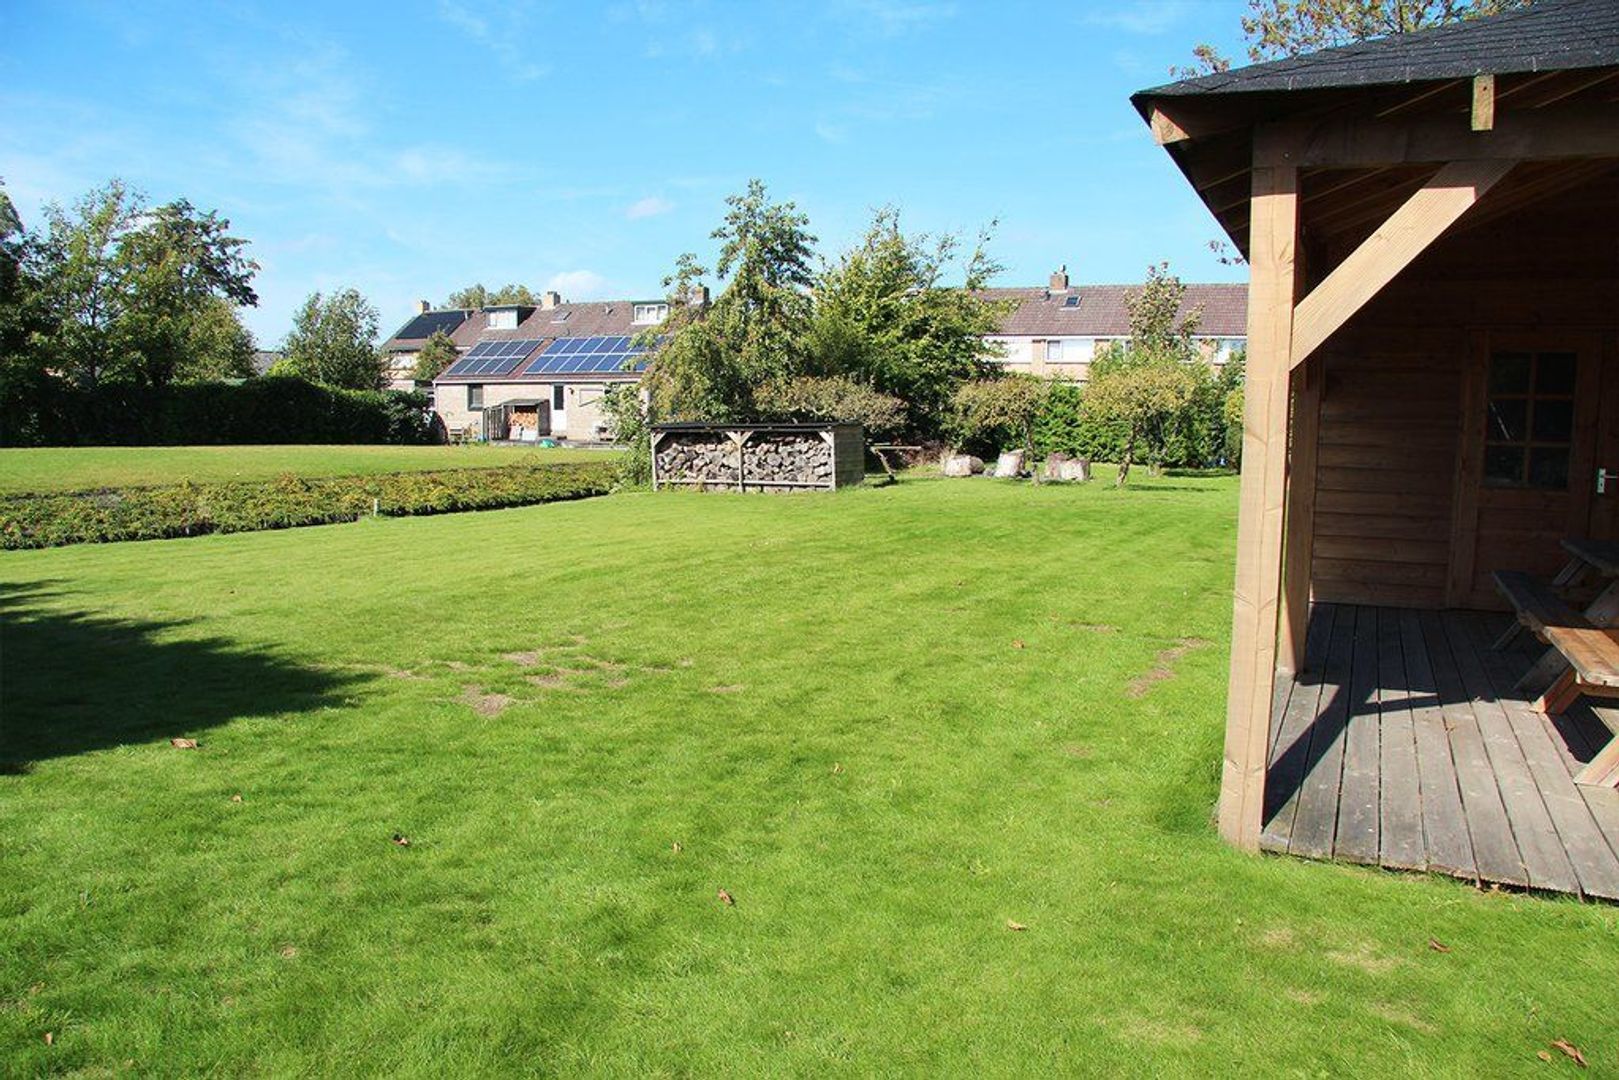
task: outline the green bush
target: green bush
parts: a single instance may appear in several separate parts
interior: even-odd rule
[[[201,485],[190,483],[142,488],[0,497],[0,547],[11,549],[48,547],[79,543],[170,538],[216,532],[237,532],[353,521],[367,515],[403,516],[510,507],[600,495],[609,492],[615,480],[615,463],[603,462],[547,463],[502,467],[327,478],[303,478],[287,475],[273,481]]]
[[[176,384],[160,388],[130,384],[104,384],[87,388],[34,372],[0,369],[0,446],[309,444],[424,444],[436,441],[434,419],[424,395],[392,391],[352,391],[284,377],[255,378],[239,383]]]

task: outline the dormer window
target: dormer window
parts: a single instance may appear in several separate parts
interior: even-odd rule
[[[636,303],[633,308],[632,324],[641,325],[650,325],[662,323],[668,316],[668,303]]]
[[[1070,295],[1064,299],[1064,306],[1068,308],[1077,308],[1079,304],[1079,296],[1075,295]]]
[[[518,311],[513,307],[512,309],[498,309],[488,312],[488,329],[495,330],[516,329],[518,325]]]

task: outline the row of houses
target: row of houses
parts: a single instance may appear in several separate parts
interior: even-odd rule
[[[460,355],[432,384],[434,407],[451,433],[521,442],[549,438],[576,443],[606,442],[611,436],[600,402],[610,385],[636,382],[645,367],[645,350],[636,342],[668,317],[667,299],[614,300],[568,303],[555,291],[544,293],[539,304],[434,311],[427,302],[382,346],[391,387],[415,389],[413,372],[420,349],[434,333],[445,333]],[[1084,382],[1099,347],[1129,338],[1128,299],[1139,285],[1073,285],[1063,267],[1043,287],[987,289],[985,298],[1007,303],[1007,313],[990,340],[1007,370]],[[1187,286],[1181,314],[1200,312],[1198,340],[1206,359],[1217,368],[1246,345],[1246,289],[1242,285],[1192,284]],[[689,302],[707,305],[706,288]]]

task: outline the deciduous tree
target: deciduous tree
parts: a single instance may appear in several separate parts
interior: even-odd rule
[[[46,231],[31,242],[31,256],[47,328],[38,338],[40,362],[89,386],[106,378],[162,386],[173,380],[183,368],[199,322],[216,317],[218,300],[231,305],[252,305],[258,301],[250,283],[258,265],[245,256],[246,241],[229,234],[230,223],[213,212],[201,212],[183,199],[156,207],[115,179],[66,209],[54,204],[45,208]]]
[[[451,293],[444,306],[453,309],[479,309],[484,307],[519,304],[524,305],[537,305],[538,301],[534,293],[524,285],[512,283],[490,291],[480,282]]]
[[[956,236],[905,235],[898,210],[890,207],[878,210],[860,244],[826,267],[816,283],[814,315],[806,335],[807,364],[819,374],[847,374],[905,402],[909,430],[921,437],[938,436],[958,386],[995,372],[986,336],[996,329],[1005,307],[985,300],[980,291],[1001,268],[987,255],[988,229],[961,262],[962,284],[944,285],[942,279],[961,253]]]
[[[433,333],[424,343],[418,353],[412,376],[417,382],[429,382],[436,378],[458,358],[459,353],[449,336],[441,330]]]
[[[310,295],[295,315],[293,329],[286,338],[283,358],[272,370],[272,374],[292,374],[317,382],[352,389],[378,390],[383,381],[383,366],[375,348],[379,319],[376,309],[355,289],[348,288],[324,297],[319,291]]]
[[[1527,5],[1532,0],[1249,0],[1249,12],[1240,19],[1250,61],[1257,62],[1289,57],[1320,49],[1400,33],[1408,33]],[[1231,63],[1212,46],[1205,44],[1195,47],[1193,67],[1171,69],[1178,78],[1227,70]]]
[[[1116,484],[1125,485],[1138,449],[1145,448],[1151,461],[1162,460],[1163,442],[1170,421],[1192,403],[1200,385],[1209,378],[1193,337],[1202,313],[1196,310],[1180,315],[1186,287],[1162,264],[1149,268],[1146,284],[1128,300],[1132,335],[1124,346],[1107,349],[1093,362],[1084,397],[1084,409],[1098,421],[1120,423],[1127,432]]]
[[[1051,380],[1027,374],[1009,373],[1001,376],[965,383],[955,393],[955,409],[965,435],[1003,435],[1009,433],[1018,438],[1033,469],[1034,429],[1051,396],[1054,384]]]

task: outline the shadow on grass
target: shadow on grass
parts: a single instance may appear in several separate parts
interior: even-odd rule
[[[51,582],[25,586],[0,583],[0,773],[20,774],[37,761],[114,746],[177,736],[197,737],[201,730],[238,718],[304,711],[335,703],[343,690],[365,676],[318,669],[262,653],[225,638],[165,639],[165,635],[185,622],[121,619],[54,606]]]

